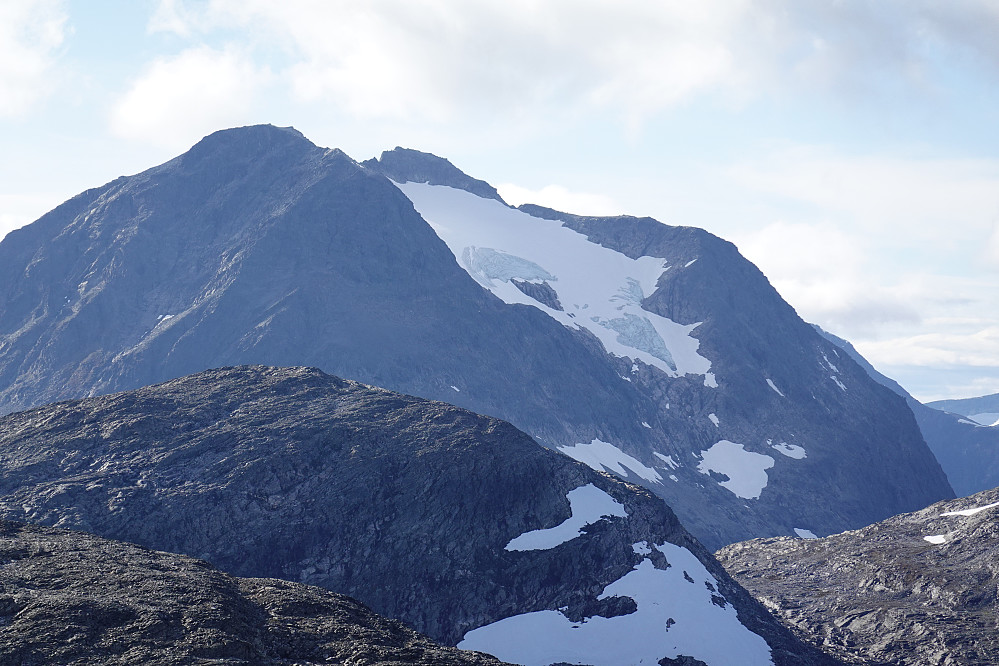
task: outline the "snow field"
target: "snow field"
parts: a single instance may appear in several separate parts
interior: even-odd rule
[[[648,555],[654,547],[664,555],[671,566],[664,570],[655,568],[651,560],[645,557],[629,572],[604,588],[598,599],[620,596],[633,598],[638,609],[630,614],[609,618],[594,616],[575,624],[558,610],[545,610],[513,616],[468,632],[457,647],[490,653],[505,661],[530,666],[541,666],[558,662],[607,666],[656,665],[662,659],[688,655],[713,666],[773,664],[770,649],[764,640],[740,624],[734,608],[715,593],[717,582],[697,559],[685,549],[670,543],[651,545],[646,541],[632,545],[637,555]]]
[[[536,218],[491,199],[485,199],[459,189],[422,183],[395,183],[453,253],[459,264],[479,283],[506,303],[531,305],[570,328],[585,328],[596,336],[610,354],[652,365],[675,377],[687,374],[704,375],[707,386],[718,386],[710,372],[710,362],[696,352],[700,343],[689,334],[698,324],[682,325],[643,309],[640,302],[654,291],[658,280],[667,267],[663,259],[645,256],[633,259],[592,242],[556,221]],[[512,280],[547,284],[555,291],[564,310],[555,309],[523,293]]]

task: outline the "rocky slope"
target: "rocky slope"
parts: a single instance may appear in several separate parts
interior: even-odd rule
[[[509,424],[448,405],[376,389],[308,369],[253,366],[207,371],[159,385],[103,397],[54,404],[0,418],[0,517],[81,529],[159,549],[196,556],[238,576],[280,577],[349,594],[383,615],[403,620],[437,641],[490,652],[519,663],[617,663],[692,657],[709,664],[728,664],[736,653],[743,663],[809,664],[829,662],[821,653],[806,649],[741,589],[682,527],[660,498],[540,446]]]
[[[875,383],[851,360],[805,325],[734,246],[699,229],[665,226],[649,219],[576,217],[536,208],[512,209],[486,184],[462,173],[443,158],[398,149],[362,166],[339,151],[318,148],[294,130],[262,126],[217,132],[166,164],[83,193],[0,242],[0,414],[49,402],[144,386],[213,367],[243,364],[308,365],[348,378],[447,402],[510,421],[542,443],[647,487],[667,501],[697,537],[712,548],[757,535],[793,534],[796,528],[826,534],[860,526],[953,494],[901,399]]]
[[[728,546],[715,554],[730,573],[783,619],[799,629],[805,637],[844,658],[865,658],[888,664],[982,665],[999,663],[999,628],[995,622],[999,605],[999,565],[995,557],[999,536],[999,488],[964,498],[937,503],[921,511],[897,516],[863,529],[813,540],[784,538],[754,540]]]
[[[962,496],[999,486],[999,428],[969,420],[970,414],[985,419],[993,408],[999,409],[990,396],[959,401],[944,401],[926,404],[920,403],[896,382],[876,370],[848,341],[818,329],[823,336],[836,344],[861,365],[873,379],[890,389],[903,398],[911,410],[926,442],[939,462],[955,492]]]
[[[404,664],[471,666],[500,665],[494,657],[438,646],[399,622],[380,617],[352,599],[314,587],[273,579],[232,578],[199,560],[109,540],[79,532],[0,521],[0,663],[27,666],[50,664],[90,664],[113,665],[244,664],[273,665],[346,663],[359,665]]]

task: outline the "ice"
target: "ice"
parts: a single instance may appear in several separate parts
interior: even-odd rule
[[[836,384],[841,390],[846,391],[847,387],[843,384],[837,376],[833,375],[829,376]]]
[[[680,466],[679,463],[674,460],[671,455],[665,455],[658,452],[653,452],[653,454],[667,464],[670,469],[676,469]]]
[[[793,528],[794,531],[799,538],[806,539],[814,539],[818,538],[814,533],[807,529],[801,528]]]
[[[946,512],[939,515],[943,516],[970,516],[989,509],[999,506],[999,502],[994,503],[970,509]]]
[[[588,484],[570,491],[566,496],[570,503],[571,516],[555,527],[526,532],[511,540],[504,548],[509,551],[547,550],[567,542],[581,535],[585,527],[597,522],[606,516],[623,517],[627,515],[623,505],[592,484]]]
[[[573,446],[560,446],[558,450],[580,462],[584,463],[598,471],[609,470],[622,477],[627,477],[626,467],[632,473],[650,482],[661,482],[663,477],[654,469],[646,466],[633,457],[625,453],[613,445],[595,438],[590,444],[577,444]]]
[[[802,447],[797,445],[793,445],[782,442],[778,444],[771,444],[771,448],[788,457],[795,459],[803,459],[807,457],[807,451]],[[768,440],[769,443],[772,440]]]
[[[673,659],[681,655],[692,657],[712,666],[773,664],[770,649],[763,639],[740,624],[733,606],[710,590],[717,589],[717,581],[688,550],[672,544],[654,545],[672,566],[664,570],[655,568],[651,560],[646,557],[624,576],[605,587],[598,599],[620,596],[633,598],[637,605],[636,612],[610,618],[594,616],[574,624],[559,610],[544,610],[512,616],[470,631],[458,645],[459,649],[476,650],[492,654],[504,661],[531,666],[540,666],[555,663],[617,665],[643,664],[653,666],[666,658]],[[652,552],[647,541],[632,545],[636,553]]]
[[[928,542],[932,544],[939,545],[946,543],[947,541],[946,535],[933,535],[931,536],[924,536],[923,539]]]
[[[452,252],[459,264],[482,286],[507,303],[532,305],[569,328],[585,328],[598,338],[608,353],[657,367],[672,376],[705,375],[705,386],[717,387],[708,360],[698,353],[699,341],[690,334],[699,324],[682,325],[642,309],[642,301],[656,289],[657,281],[667,267],[664,259],[645,256],[633,259],[592,242],[556,221],[536,218],[491,199],[485,199],[458,189],[421,183],[397,184]],[[565,311],[555,310],[525,294],[512,283],[513,279],[547,283],[556,293]]]
[[[697,468],[703,474],[714,472],[728,476],[729,480],[718,483],[742,499],[758,499],[763,489],[767,486],[768,478],[766,470],[774,466],[775,460],[767,455],[746,451],[742,445],[726,440],[721,440],[707,450],[701,452],[702,459]]]
[[[778,388],[771,379],[767,378],[766,377],[766,381],[770,388],[782,397],[786,397]]]
[[[713,413],[709,413],[707,417],[716,427],[719,427],[719,420],[717,416]]]

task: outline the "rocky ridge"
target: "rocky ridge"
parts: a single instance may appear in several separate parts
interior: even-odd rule
[[[134,391],[50,405],[0,418],[0,517],[90,531],[100,535],[204,559],[233,575],[281,578],[319,586],[357,598],[380,614],[403,620],[437,641],[476,648],[473,630],[503,634],[506,621],[554,620],[569,638],[549,645],[556,655],[566,654],[589,629],[639,621],[651,612],[670,612],[669,632],[639,631],[658,659],[685,656],[724,665],[710,652],[719,645],[749,645],[773,656],[749,662],[785,664],[833,663],[828,657],[799,643],[731,579],[656,496],[542,447],[509,424],[442,403],[402,395],[333,377],[314,369],[253,366],[213,370]],[[671,588],[645,603],[649,589],[611,593],[637,578]],[[603,643],[629,648],[637,642],[625,633]],[[715,642],[686,639],[709,626]],[[499,647],[523,645],[524,641],[503,640]],[[577,661],[575,657],[527,663]],[[684,607],[705,614],[695,620]]]
[[[936,503],[920,511],[897,516],[864,528],[819,539],[758,539],[728,546],[715,553],[719,560],[736,579],[805,638],[845,660],[864,659],[887,664],[965,666],[999,663],[999,628],[995,622],[999,608],[999,565],[995,557],[999,534],[999,488],[963,498]]]
[[[206,664],[281,666],[312,664],[486,666],[501,663],[490,656],[439,646],[399,622],[380,617],[352,599],[322,589],[276,579],[233,578],[196,559],[104,539],[85,533],[2,521],[0,533],[0,663],[32,666],[55,663],[104,666]]]

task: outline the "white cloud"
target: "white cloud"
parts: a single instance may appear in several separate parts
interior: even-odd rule
[[[65,38],[67,17],[61,0],[4,0],[0,5],[0,116],[17,117],[25,115],[32,107],[53,90],[53,71],[58,50]]]
[[[581,215],[610,216],[621,214],[622,208],[609,197],[601,194],[571,191],[560,185],[548,185],[538,190],[534,190],[513,184],[507,183],[497,185],[497,190],[506,202],[515,206],[525,203],[531,203],[562,211]]]
[[[270,80],[269,69],[257,67],[237,49],[218,50],[203,46],[189,49],[173,57],[157,59],[132,83],[130,88],[114,105],[110,119],[112,131],[120,137],[139,140],[174,150],[184,149],[208,133],[223,127],[250,123],[256,119],[252,104]]]
[[[283,53],[294,93],[300,101],[323,102],[358,116],[450,123],[471,116],[509,124],[546,113],[557,119],[585,113],[609,113],[632,126],[699,95],[716,94],[743,101],[771,93],[845,95],[853,101],[898,93],[941,95],[946,62],[971,59],[986,76],[999,75],[999,50],[992,36],[999,30],[999,11],[986,0],[945,3],[906,0],[825,2],[790,0],[680,0],[604,2],[600,0],[439,0],[421,3],[393,0],[363,2],[308,0],[211,0],[204,2],[162,0],[149,28],[189,38],[222,34],[260,52]]]

